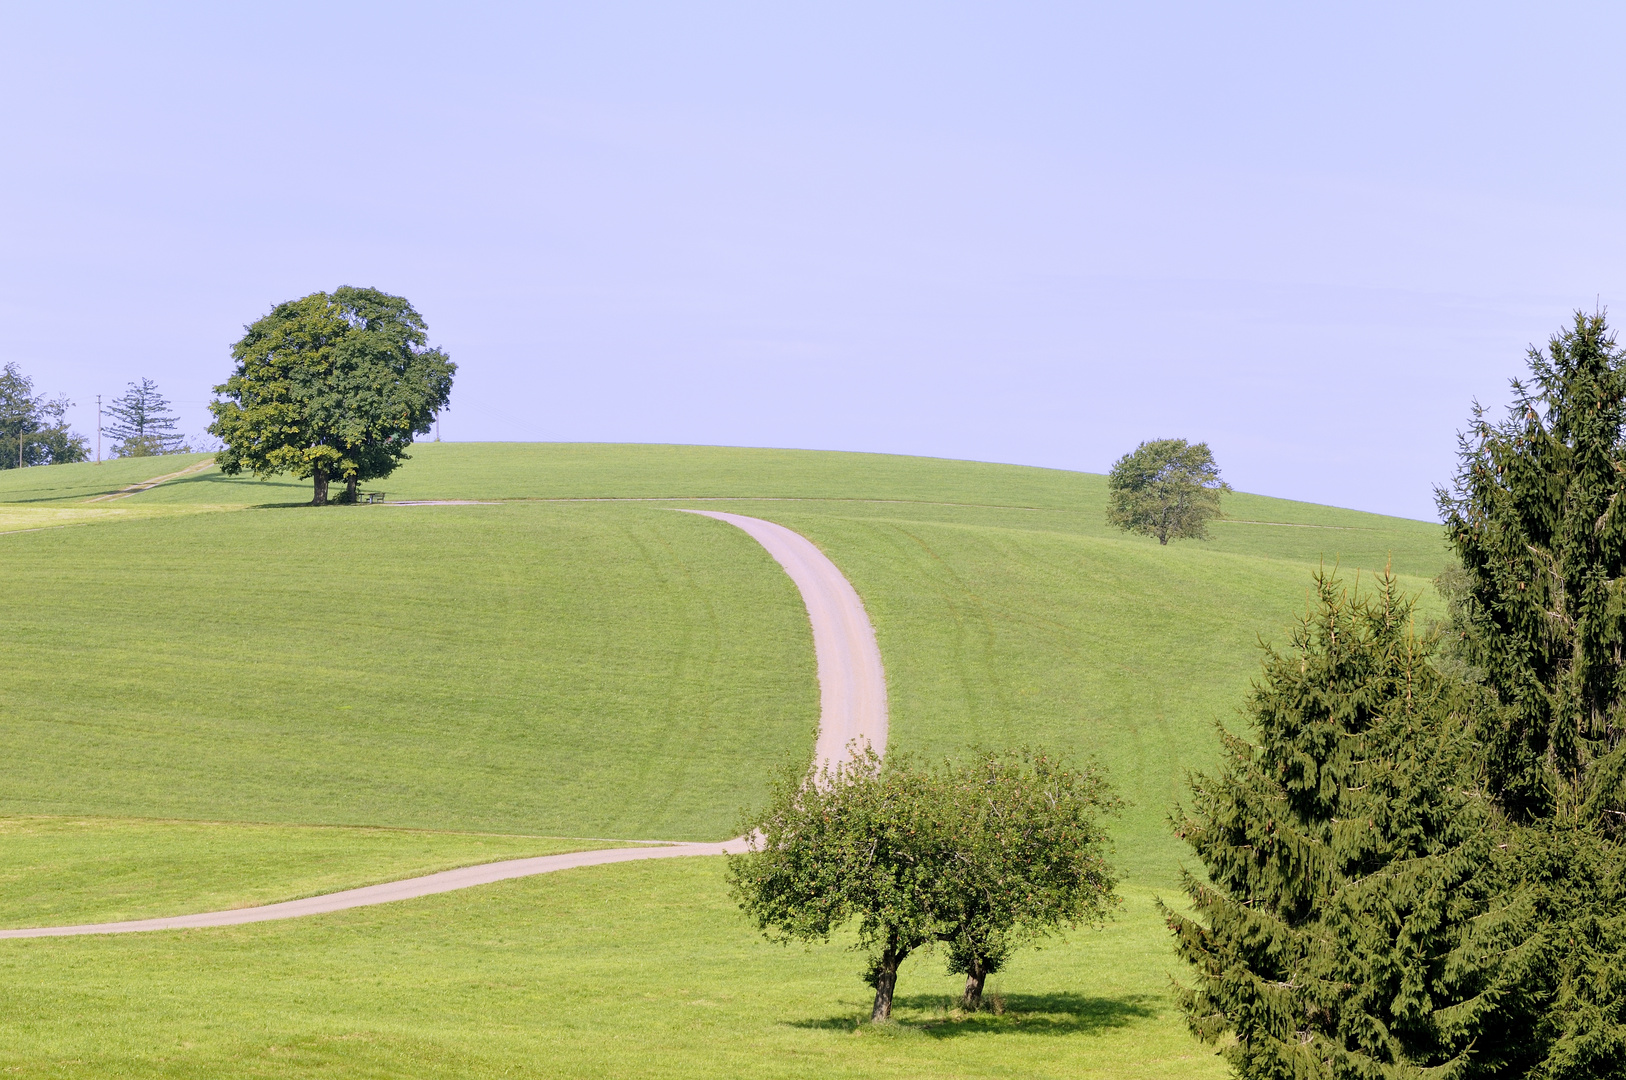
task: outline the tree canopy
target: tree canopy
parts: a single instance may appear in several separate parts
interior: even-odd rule
[[[765,812],[745,818],[741,829],[754,838],[751,852],[730,858],[729,882],[742,908],[771,939],[824,941],[840,926],[857,920],[858,947],[867,954],[866,980],[876,989],[871,1021],[889,1020],[900,965],[917,950],[940,942],[946,947],[951,970],[967,974],[966,1007],[979,1007],[985,980],[1018,945],[1058,929],[1103,918],[1113,906],[1115,876],[1103,857],[1106,840],[1098,818],[1118,805],[1098,770],[1075,768],[1042,753],[979,751],[965,764],[926,770],[901,753],[882,759],[868,747],[845,766],[813,776],[791,766],[780,774]]]
[[[872,1021],[889,1020],[899,966],[911,953],[936,939],[942,916],[946,884],[938,873],[946,859],[948,838],[928,778],[898,758],[885,762],[868,746],[846,764],[811,777],[791,766],[778,776],[767,811],[748,820],[743,831],[753,836],[753,851],[729,860],[729,882],[743,910],[774,940],[826,941],[839,926],[858,920],[858,947],[869,956],[865,979],[875,988]]]
[[[1125,531],[1156,538],[1164,546],[1172,539],[1207,539],[1207,522],[1220,514],[1220,495],[1231,490],[1221,479],[1212,454],[1206,443],[1192,444],[1183,439],[1161,439],[1144,442],[1116,462],[1108,476],[1109,504],[1107,514],[1108,523]]]
[[[177,431],[178,417],[170,412],[170,402],[159,392],[155,381],[143,377],[140,381],[128,383],[126,392],[109,403],[106,409],[113,422],[104,425],[103,432],[115,441],[114,452],[121,457],[146,456],[182,452],[186,449],[184,436]]]
[[[1602,316],[1577,313],[1572,326],[1529,354],[1532,381],[1515,380],[1507,418],[1494,424],[1476,402],[1470,430],[1459,437],[1459,468],[1452,490],[1437,493],[1447,535],[1466,572],[1458,597],[1458,647],[1496,694],[1481,734],[1488,740],[1491,781],[1504,807],[1520,817],[1543,816],[1551,811],[1556,779],[1579,783],[1598,766],[1619,773],[1621,735],[1626,729],[1626,602],[1626,455],[1621,448],[1626,396],[1621,353]]]
[[[938,775],[952,855],[940,870],[945,886],[938,938],[946,947],[949,971],[967,975],[961,1007],[970,1012],[980,1008],[987,977],[1002,968],[1011,953],[1022,945],[1066,928],[1101,921],[1117,906],[1115,874],[1105,857],[1110,844],[1101,818],[1122,806],[1100,770],[1077,767],[1042,752],[978,751],[963,763],[945,762]]]
[[[65,416],[72,403],[63,397],[49,399],[33,394],[33,383],[15,363],[7,363],[0,371],[0,469],[81,461],[88,457],[88,446],[84,437],[70,430]]]
[[[219,399],[210,406],[216,421],[208,430],[226,444],[215,460],[229,476],[247,469],[261,478],[285,471],[313,481],[313,503],[326,504],[331,480],[345,482],[347,499],[354,499],[358,483],[387,477],[406,456],[414,435],[426,434],[448,402],[456,367],[440,349],[428,346],[426,323],[406,299],[373,289],[346,287],[278,304],[271,313],[250,325],[231,351],[237,365],[229,379],[214,390]]]

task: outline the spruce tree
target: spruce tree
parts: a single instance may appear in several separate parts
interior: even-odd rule
[[[1552,337],[1547,350],[1530,349],[1531,382],[1513,380],[1513,403],[1504,421],[1492,424],[1476,402],[1470,430],[1459,438],[1459,468],[1453,491],[1437,492],[1448,535],[1465,571],[1456,630],[1462,652],[1494,692],[1493,707],[1481,728],[1492,785],[1504,808],[1524,820],[1550,816],[1557,794],[1554,781],[1576,784],[1621,745],[1626,678],[1626,456],[1621,445],[1626,403],[1623,355],[1601,314],[1576,313],[1572,328]],[[1605,772],[1619,772],[1617,752]]]
[[[1440,578],[1452,607],[1451,648],[1485,698],[1475,726],[1491,790],[1516,827],[1509,838],[1501,889],[1527,895],[1542,928],[1542,956],[1526,989],[1541,1009],[1528,1029],[1541,1054],[1528,1076],[1551,1080],[1626,1076],[1626,745],[1626,446],[1626,358],[1601,313],[1577,312],[1571,326],[1529,353],[1530,381],[1515,380],[1507,418],[1493,424],[1476,402],[1470,430],[1460,438],[1459,469],[1452,490],[1438,493],[1443,520],[1462,569]]]
[[[125,394],[112,400],[106,408],[112,422],[104,424],[103,431],[115,444],[115,453],[122,457],[150,456],[184,451],[184,436],[177,431],[178,417],[170,412],[171,403],[159,392],[153,380],[143,377],[140,381],[128,383]]]
[[[1184,876],[1192,917],[1164,908],[1181,956],[1192,964],[1195,982],[1181,996],[1193,1032],[1218,1043],[1238,1076],[1246,1078],[1465,1077],[1518,1074],[1528,1053],[1522,1035],[1505,1022],[1521,1006],[1520,984],[1534,951],[1525,941],[1528,912],[1498,898],[1485,870],[1496,852],[1493,814],[1484,795],[1462,780],[1471,750],[1452,684],[1430,664],[1430,646],[1413,633],[1411,603],[1387,574],[1368,597],[1354,598],[1333,576],[1316,575],[1314,608],[1295,626],[1289,651],[1269,650],[1246,710],[1258,742],[1221,731],[1224,753],[1218,774],[1194,776],[1192,811],[1176,814],[1177,827],[1208,873]]]

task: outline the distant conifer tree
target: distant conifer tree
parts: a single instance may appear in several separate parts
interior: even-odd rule
[[[114,452],[120,457],[136,457],[180,452],[185,449],[185,438],[177,431],[178,417],[169,412],[171,404],[158,390],[155,382],[144,377],[138,382],[128,383],[126,393],[110,402],[106,410],[112,421],[103,427],[104,434],[114,441]]]
[[[1371,596],[1355,599],[1330,576],[1317,575],[1315,608],[1295,627],[1289,652],[1269,651],[1247,709],[1258,743],[1222,731],[1224,751],[1219,774],[1193,777],[1193,807],[1177,826],[1207,870],[1206,879],[1185,875],[1193,917],[1164,909],[1182,957],[1193,965],[1195,984],[1183,992],[1183,1006],[1195,1034],[1220,1043],[1237,1076],[1247,1079],[1521,1076],[1522,1035],[1507,1030],[1531,956],[1528,910],[1499,898],[1488,868],[1495,852],[1494,815],[1487,799],[1463,780],[1472,751],[1448,681],[1429,663],[1429,647],[1411,631],[1411,604],[1388,575]]]

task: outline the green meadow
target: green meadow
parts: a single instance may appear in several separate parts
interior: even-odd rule
[[[307,485],[197,473],[124,498],[88,501],[200,459],[183,457],[0,471],[0,731],[0,922],[10,926],[178,913],[285,899],[459,865],[626,839],[724,839],[778,761],[807,759],[817,719],[817,688],[805,612],[780,568],[739,530],[673,508],[722,508],[775,520],[812,538],[854,582],[874,621],[888,674],[893,748],[943,756],[972,743],[1044,745],[1102,761],[1129,803],[1113,830],[1126,907],[1115,922],[1019,957],[997,985],[1005,1012],[963,1018],[947,1008],[954,982],[929,955],[904,966],[898,1025],[870,1029],[857,958],[838,944],[806,951],[763,943],[729,904],[717,860],[674,860],[587,869],[316,918],[214,931],[0,942],[0,1068],[35,1076],[1222,1076],[1217,1059],[1187,1035],[1171,1004],[1175,965],[1151,897],[1172,897],[1183,850],[1165,826],[1187,769],[1206,766],[1258,668],[1260,639],[1281,641],[1318,565],[1355,581],[1389,565],[1432,612],[1431,578],[1448,559],[1437,525],[1248,495],[1230,495],[1211,542],[1159,545],[1106,528],[1103,476],[895,456],[664,446],[428,443],[383,488],[391,500],[472,499],[486,505],[306,507]]]

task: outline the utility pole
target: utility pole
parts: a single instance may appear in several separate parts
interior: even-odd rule
[[[440,429],[440,419],[437,412],[436,419],[436,441],[438,444],[441,440]]]
[[[101,460],[101,430],[102,408],[102,395],[97,394],[97,451],[96,464],[99,465]]]

